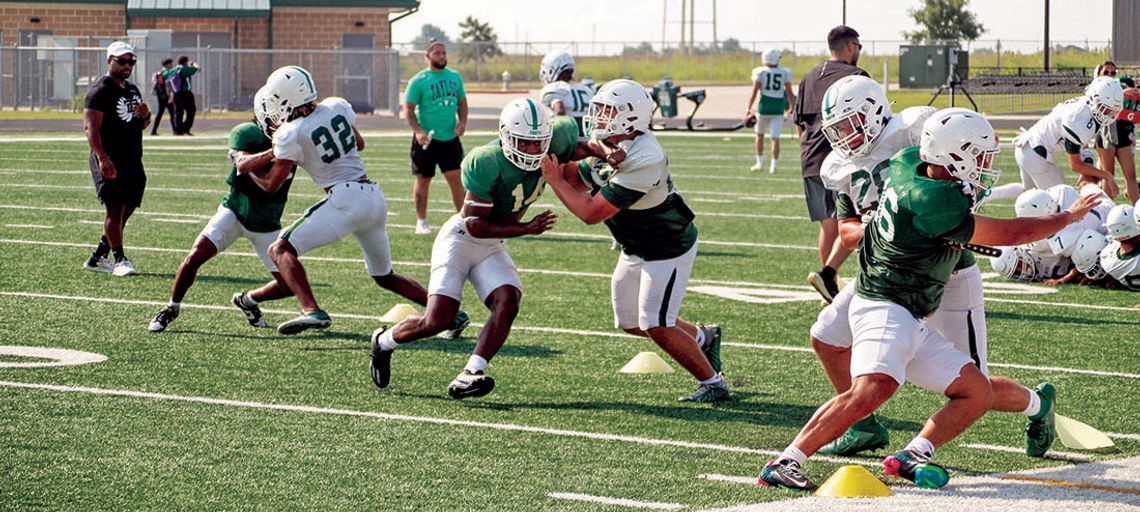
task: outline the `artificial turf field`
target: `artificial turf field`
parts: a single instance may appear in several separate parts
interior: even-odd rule
[[[102,363],[25,369],[11,365],[37,361],[0,348],[0,509],[284,509],[469,510],[629,509],[629,505],[701,509],[788,500],[800,494],[750,485],[762,464],[782,449],[832,391],[806,340],[821,303],[803,277],[817,268],[816,227],[806,219],[795,143],[786,139],[778,174],[750,173],[752,137],[662,137],[676,185],[696,212],[702,245],[681,313],[687,320],[724,325],[724,366],[735,400],[708,405],[677,403],[696,383],[683,370],[665,375],[620,375],[617,370],[640,351],[659,351],[651,341],[622,335],[613,328],[608,279],[617,257],[604,226],[586,226],[558,205],[549,190],[530,210],[554,209],[561,216],[553,232],[509,242],[524,285],[524,300],[510,339],[488,369],[499,385],[489,397],[454,402],[444,391],[473,348],[476,325],[460,341],[426,340],[404,346],[394,355],[392,387],[376,390],[368,375],[368,335],[399,298],[371,284],[352,238],[313,252],[304,260],[318,299],[335,321],[330,329],[289,337],[250,327],[228,301],[232,293],[256,287],[270,277],[243,240],[204,266],[177,319],[164,334],[148,334],[145,326],[168,299],[174,272],[223,195],[228,167],[223,134],[146,139],[147,193],[126,232],[126,251],[142,275],[120,278],[79,269],[101,233],[102,209],[93,193],[82,134],[56,133],[0,139],[0,247],[0,344],[77,350],[106,356]],[[1031,386],[1046,380],[1059,386],[1059,412],[1115,434],[1116,450],[1094,453],[1059,449],[1044,461],[1023,455],[1022,415],[990,413],[935,456],[956,473],[948,488],[929,496],[955,496],[955,483],[979,476],[1042,468],[1075,469],[1140,455],[1140,295],[1121,291],[1004,283],[991,275],[986,278],[991,370]],[[432,237],[414,236],[406,134],[366,134],[368,175],[381,184],[390,205],[389,231],[396,270],[426,284]],[[945,399],[906,385],[881,410],[897,450]],[[1092,505],[1047,485],[1030,485],[1028,510]],[[883,452],[867,457],[810,460],[805,472],[819,483],[846,461],[865,465],[878,475]],[[289,222],[324,194],[299,170],[284,219]],[[451,214],[445,183],[436,179],[428,218],[437,227]],[[1140,503],[1140,494],[1107,490],[1089,494],[1101,509]],[[294,299],[261,305],[272,324],[297,314]],[[1007,181],[1017,176],[1011,153],[998,156]],[[987,205],[985,215],[1011,216],[1010,204]],[[478,323],[487,309],[470,301],[464,305]],[[468,149],[491,138],[489,134],[466,136]],[[851,279],[858,265],[851,258],[840,274]],[[611,499],[594,503],[579,494]]]

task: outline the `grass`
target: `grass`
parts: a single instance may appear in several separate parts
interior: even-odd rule
[[[707,508],[788,499],[798,495],[751,486],[697,480],[702,473],[754,476],[768,455],[560,435],[560,430],[777,451],[788,443],[817,406],[833,394],[812,353],[766,349],[771,345],[803,349],[819,306],[801,279],[818,265],[814,251],[816,228],[806,220],[796,158],[783,158],[778,174],[749,174],[751,138],[663,138],[676,184],[696,211],[703,243],[681,314],[692,321],[723,323],[727,338],[723,353],[735,400],[709,406],[676,403],[696,383],[682,371],[667,375],[623,375],[616,370],[640,351],[657,351],[648,340],[613,336],[608,276],[616,259],[604,228],[579,223],[547,193],[533,211],[552,207],[561,217],[551,234],[510,241],[526,292],[514,332],[488,369],[500,386],[484,399],[454,402],[444,392],[474,346],[475,327],[461,341],[423,340],[395,353],[393,387],[380,392],[369,381],[367,335],[379,322],[346,315],[380,316],[399,299],[370,284],[351,238],[315,251],[306,264],[317,297],[335,320],[330,330],[287,338],[250,327],[228,301],[232,293],[257,286],[269,277],[243,241],[204,266],[178,320],[163,335],[146,333],[146,324],[168,298],[174,271],[226,189],[227,159],[221,140],[204,133],[192,140],[147,142],[148,192],[127,231],[127,253],[143,274],[119,279],[78,269],[100,232],[100,208],[92,193],[83,141],[3,143],[0,239],[0,326],[6,343],[103,353],[106,362],[79,366],[26,369],[0,367],[0,500],[6,509],[215,509],[580,510],[584,504],[549,498],[550,492],[573,492]],[[1022,295],[990,294],[989,308],[990,362],[1140,374],[1137,295],[1121,291],[1027,286]],[[1061,412],[1110,432],[1135,433],[1140,391],[1135,378],[1097,376],[1055,370],[992,368],[1030,386],[1045,380],[1058,384]],[[396,270],[426,284],[432,239],[414,236],[405,138],[371,136],[364,154],[370,177],[381,183],[390,205],[389,230]],[[1020,446],[1024,419],[1016,414],[989,414],[937,454],[938,461],[967,474],[1068,465],[961,446],[968,443]],[[906,385],[883,409],[894,447],[902,446],[943,399]],[[286,410],[151,397],[107,395],[12,387],[11,382],[71,386],[328,409]],[[729,282],[752,289],[805,293],[799,301],[758,305],[699,292],[697,280]],[[290,220],[323,195],[301,171],[285,214]],[[432,189],[429,219],[437,227],[449,216],[446,187],[438,180]],[[1140,455],[1140,442],[1119,439],[1117,452],[1091,454],[1096,461]],[[292,299],[264,305],[271,323],[286,320],[297,307]],[[819,482],[839,464],[815,459],[805,469]],[[471,301],[464,305],[478,322],[487,310]],[[999,163],[1011,177],[1012,155],[1005,151]],[[1009,204],[996,204],[987,213],[1006,217]],[[472,135],[464,140],[470,149],[488,138]],[[490,425],[519,425],[532,430],[504,430]],[[397,416],[347,416],[344,411]],[[853,276],[854,259],[841,272]]]

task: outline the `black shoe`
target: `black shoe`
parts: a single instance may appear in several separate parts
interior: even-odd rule
[[[167,306],[157,314],[149,325],[148,330],[153,333],[163,332],[171,322],[175,320],[179,315],[179,310],[173,306]]]
[[[371,377],[375,385],[379,388],[384,389],[390,384],[391,371],[391,360],[394,350],[383,350],[380,345],[380,336],[390,327],[386,326],[382,326],[373,332],[371,339],[371,350],[370,369]]]
[[[790,459],[769,461],[762,469],[757,483],[764,486],[779,487],[796,490],[807,491],[814,491],[818,486],[809,480],[802,472],[799,463]]]
[[[829,276],[825,275],[823,271],[818,272],[812,272],[808,274],[807,281],[821,296],[829,305],[839,292],[838,279],[836,273]]]
[[[448,393],[451,398],[459,400],[459,399],[479,397],[489,394],[495,388],[495,382],[493,378],[482,371],[475,372],[473,373],[465,369],[453,381],[448,387]]]
[[[248,298],[248,292],[244,291],[233,295],[231,301],[237,308],[241,310],[246,317],[249,324],[254,327],[262,328],[269,327],[258,305],[254,305],[250,306],[246,304],[245,299]]]

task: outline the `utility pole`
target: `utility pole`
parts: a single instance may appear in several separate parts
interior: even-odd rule
[[[1044,0],[1044,69],[1046,72],[1050,71],[1051,66],[1050,61],[1051,43],[1050,45],[1050,0]]]
[[[678,50],[681,53],[686,53],[685,36],[686,38],[686,17],[687,13],[686,9],[686,5],[689,0],[681,0],[681,12],[680,35],[680,42]]]
[[[842,0],[842,19],[841,24],[843,25],[847,25],[847,19],[846,15],[847,11],[846,6],[847,8],[847,2],[846,0]]]
[[[717,0],[712,0],[712,28],[713,50],[714,53],[718,52],[717,27]]]
[[[695,16],[695,0],[689,0],[689,48],[691,53],[695,46],[694,34]]]

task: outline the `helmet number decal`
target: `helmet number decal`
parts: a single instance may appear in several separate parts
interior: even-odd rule
[[[341,157],[342,153],[347,153],[356,147],[355,136],[351,126],[343,115],[336,115],[331,119],[330,126],[336,133],[335,139],[328,127],[321,126],[312,132],[311,140],[321,151],[320,158],[325,164],[330,163]],[[339,139],[340,148],[336,145]]]

